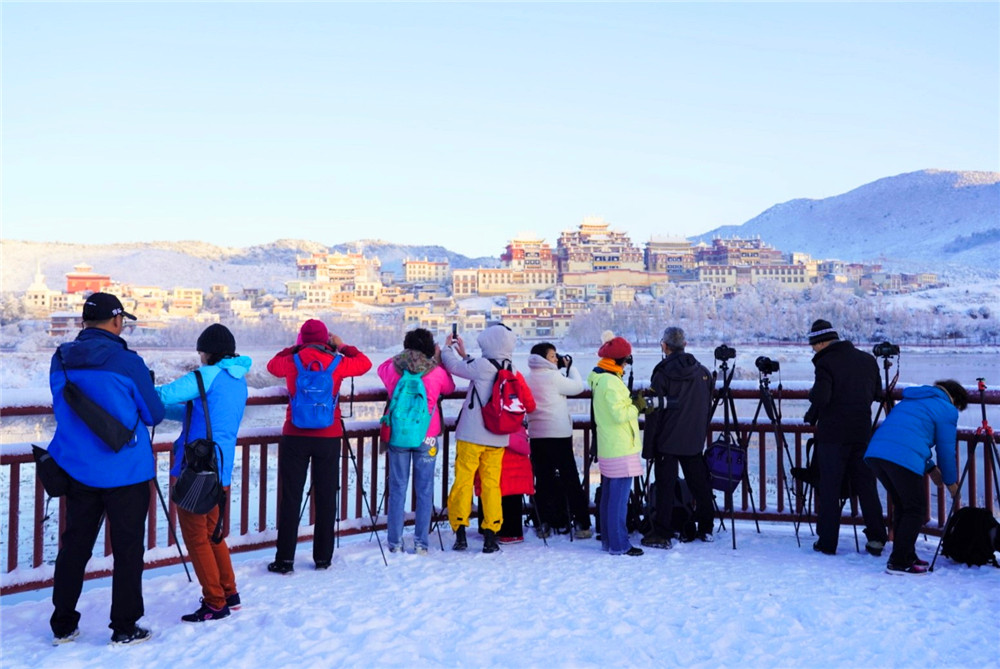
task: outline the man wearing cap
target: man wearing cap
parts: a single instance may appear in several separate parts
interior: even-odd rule
[[[820,319],[814,322],[808,336],[814,353],[815,381],[809,395],[810,406],[805,416],[805,422],[815,425],[815,451],[820,475],[817,487],[817,539],[813,550],[832,555],[836,553],[842,509],[840,503],[842,487],[845,480],[850,483],[851,490],[858,498],[866,528],[866,550],[874,556],[881,555],[887,536],[881,501],[878,495],[874,476],[863,460],[872,429],[871,404],[881,396],[881,381],[877,362],[872,355],[856,349],[851,342],[841,340],[829,321]]]
[[[55,608],[50,621],[54,645],[71,641],[78,636],[80,613],[76,610],[86,567],[105,516],[109,525],[113,559],[111,619],[112,643],[123,644],[148,640],[152,632],[135,624],[144,614],[142,588],[144,525],[150,502],[150,482],[155,476],[155,463],[147,426],[157,425],[164,417],[164,407],[154,388],[150,372],[141,357],[129,349],[121,335],[125,319],[136,319],[124,310],[118,298],[106,293],[94,293],[86,299],[83,309],[83,328],[74,341],[60,345],[52,359],[49,378],[57,427],[48,452],[73,480],[66,495],[66,521],[56,562],[52,599]],[[68,379],[133,433],[131,440],[116,452],[95,434],[67,403],[62,394]]]

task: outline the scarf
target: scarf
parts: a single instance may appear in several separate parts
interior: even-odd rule
[[[624,366],[617,365],[613,359],[607,358],[601,358],[596,367],[602,370],[613,373],[621,377],[624,372]]]

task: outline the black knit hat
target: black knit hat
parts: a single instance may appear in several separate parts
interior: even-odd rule
[[[231,332],[224,325],[218,324],[212,324],[204,330],[198,338],[196,350],[200,352],[211,354],[234,355],[236,346],[235,339]]]
[[[820,319],[814,322],[808,335],[809,344],[813,345],[821,342],[838,340],[840,335],[833,329],[832,324],[828,321]]]

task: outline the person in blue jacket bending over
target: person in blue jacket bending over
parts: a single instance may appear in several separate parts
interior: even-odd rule
[[[968,393],[956,380],[943,380],[932,385],[904,388],[902,401],[894,407],[873,435],[865,455],[865,461],[888,492],[893,504],[893,548],[888,561],[887,572],[894,574],[927,574],[928,563],[915,554],[915,543],[928,510],[923,484],[924,475],[929,474],[933,480],[943,482],[953,497],[957,492],[957,468],[955,455],[958,414],[968,406]]]

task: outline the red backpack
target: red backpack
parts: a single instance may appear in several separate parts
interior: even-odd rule
[[[495,434],[511,434],[516,432],[522,427],[526,413],[534,410],[535,402],[525,381],[520,372],[513,372],[509,361],[498,362],[490,359],[491,363],[497,368],[497,375],[493,383],[491,396],[486,403],[480,402],[484,425],[487,430]],[[478,394],[473,384],[473,397],[468,408],[473,408]]]

